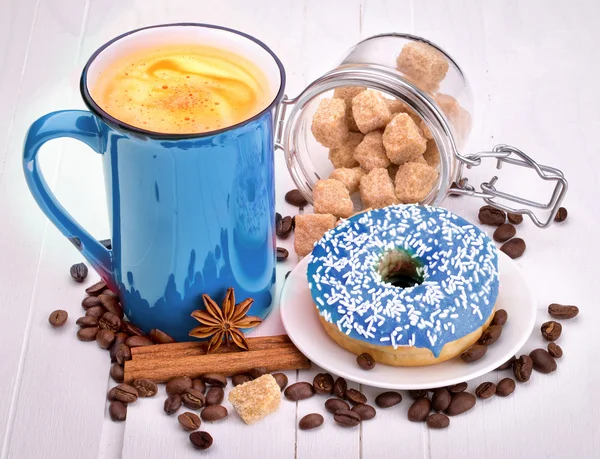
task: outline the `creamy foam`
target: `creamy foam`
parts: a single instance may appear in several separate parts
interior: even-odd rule
[[[203,133],[228,127],[246,120],[260,112],[270,103],[268,81],[260,69],[251,62],[231,52],[201,45],[179,45],[150,50],[142,50],[114,61],[104,70],[90,91],[93,99],[107,113],[121,121],[139,128],[161,133]]]

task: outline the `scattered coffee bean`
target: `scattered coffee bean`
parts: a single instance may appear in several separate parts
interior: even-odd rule
[[[509,240],[516,235],[516,229],[513,225],[508,223],[504,223],[495,230],[493,234],[493,239],[498,242],[505,242]]]
[[[314,377],[313,382],[313,386],[314,390],[317,394],[324,395],[328,395],[333,393],[334,380],[332,375],[328,373],[319,373]]]
[[[199,391],[203,393],[205,393],[206,389],[206,385],[205,384],[202,380],[197,378],[192,380],[192,388]]]
[[[159,344],[167,344],[176,342],[176,340],[172,337],[159,329],[153,329],[149,331],[148,335],[149,337],[154,343]]]
[[[207,406],[202,410],[201,415],[202,420],[209,422],[214,422],[222,420],[228,416],[228,410],[224,406],[220,405],[211,405]]]
[[[94,317],[99,320],[107,311],[106,310],[103,306],[95,306],[86,310],[86,314],[84,315]]]
[[[515,389],[516,385],[515,381],[511,378],[505,378],[498,382],[496,389],[496,395],[502,397],[506,397],[513,393]]]
[[[482,358],[486,354],[487,350],[487,346],[482,344],[475,344],[465,351],[460,355],[460,359],[467,363],[471,363],[476,361]]]
[[[529,355],[532,361],[533,369],[539,372],[544,374],[548,374],[554,372],[557,368],[556,362],[549,352],[544,349],[539,348],[531,351]]]
[[[216,386],[211,386],[205,396],[205,405],[219,405],[223,402],[224,396],[224,392],[223,388]]]
[[[476,398],[471,394],[467,392],[460,392],[452,395],[452,398],[450,404],[444,412],[449,416],[454,416],[462,414],[468,411],[473,408],[476,403]]]
[[[380,394],[375,398],[375,403],[378,407],[383,408],[388,408],[394,406],[398,404],[402,401],[402,396],[400,393],[392,391],[388,391]]]
[[[111,250],[112,248],[112,244],[111,239],[104,239],[99,241],[106,249]]]
[[[360,424],[361,420],[359,414],[350,410],[337,410],[333,415],[335,421],[343,427],[354,427]]]
[[[304,416],[299,422],[299,428],[302,430],[310,430],[319,427],[323,424],[324,420],[323,415],[316,413],[312,413]]]
[[[85,328],[80,328],[77,333],[77,336],[80,341],[94,341],[98,332],[99,328],[97,327],[83,327]]]
[[[532,371],[533,367],[533,363],[531,358],[527,355],[522,355],[514,361],[513,366],[513,372],[516,379],[520,382],[527,382],[530,378]]]
[[[360,367],[365,370],[372,370],[375,366],[375,361],[371,355],[367,353],[363,353],[356,358],[357,362]]]
[[[428,391],[426,390],[409,390],[408,392],[411,399],[416,400],[428,396]]]
[[[110,402],[117,400],[115,396],[115,394],[116,386],[110,389],[107,394],[107,400]]]
[[[429,414],[431,410],[431,403],[429,399],[423,397],[418,399],[413,402],[408,411],[408,419],[413,422],[421,422],[425,421]]]
[[[490,325],[498,325],[503,326],[507,321],[508,315],[505,309],[500,309],[495,312],[495,313]]]
[[[191,379],[187,376],[180,376],[182,377],[177,377],[170,380],[166,385],[166,391],[169,396],[174,395],[180,395],[187,389],[192,388],[193,384]]]
[[[158,388],[157,384],[152,381],[148,379],[138,379],[132,382],[132,386],[136,389],[139,396],[145,398],[150,397],[154,397],[158,392]]]
[[[569,319],[573,318],[577,316],[579,312],[578,306],[568,305],[564,305],[553,303],[548,306],[548,313],[553,317],[559,319]]]
[[[463,382],[447,387],[448,391],[452,394],[463,392],[468,388],[468,383],[464,382]]]
[[[275,223],[276,233],[278,237],[281,228],[282,220],[282,216],[280,213],[276,212],[275,217]]]
[[[120,365],[124,365],[125,362],[131,360],[132,357],[130,348],[124,343],[123,343],[116,349],[115,354],[116,360]]]
[[[568,213],[567,209],[564,207],[560,207],[558,210],[554,220],[557,222],[563,222],[567,219]]]
[[[111,366],[110,371],[110,375],[114,381],[118,383],[122,383],[124,379],[124,370],[123,366],[118,364],[119,363],[113,363]]]
[[[68,318],[68,314],[67,311],[63,310],[54,310],[50,315],[48,320],[51,325],[56,328],[61,327],[65,324]]]
[[[556,343],[550,342],[547,347],[548,352],[552,357],[557,358],[561,358],[563,354],[562,348],[558,345]]]
[[[95,284],[87,288],[85,291],[88,295],[93,296],[97,296],[103,292],[107,287],[106,283],[104,281],[100,281]]]
[[[541,329],[542,336],[548,341],[556,341],[560,337],[562,330],[562,325],[555,321],[549,321],[542,324]]]
[[[447,416],[441,413],[435,413],[429,415],[426,420],[428,427],[434,429],[441,429],[449,427],[450,420]]]
[[[282,391],[285,389],[288,383],[288,379],[286,375],[283,373],[273,373],[272,375],[276,381]]]
[[[502,325],[490,325],[483,333],[479,340],[478,339],[478,344],[489,346],[495,343],[500,337],[502,333]]]
[[[514,238],[509,241],[503,244],[500,248],[501,252],[502,251],[512,259],[516,259],[522,256],[526,249],[526,244],[524,240],[520,238]]]
[[[130,404],[135,402],[138,398],[138,393],[135,387],[128,384],[122,383],[115,387],[115,392],[114,394],[116,399],[124,403]]]
[[[108,312],[112,313],[121,319],[125,316],[122,308],[117,297],[112,294],[103,293],[97,297],[101,304]],[[119,322],[119,328],[121,325]]]
[[[511,213],[507,213],[507,217],[508,221],[514,225],[518,225],[522,223],[523,221],[523,215],[519,214]]]
[[[277,236],[283,239],[287,238],[291,233],[293,229],[293,224],[294,222],[292,217],[291,216],[287,216],[282,218],[281,223],[279,230],[279,232],[277,232]]]
[[[127,405],[120,401],[116,400],[109,403],[109,414],[112,421],[117,422],[125,421],[127,413]]]
[[[506,219],[506,213],[502,210],[487,205],[480,208],[479,212],[478,217],[481,223],[493,226],[499,226],[505,223]]]
[[[286,193],[285,197],[285,201],[290,204],[297,207],[301,208],[307,205],[308,203],[302,194],[298,189],[293,189]]]
[[[242,374],[237,374],[239,375],[234,375],[232,378],[232,383],[234,387],[236,386],[252,380],[248,375]]]
[[[513,362],[516,360],[516,356],[513,356],[503,364],[498,367],[494,370],[499,371],[505,370],[512,367],[513,366]]]
[[[153,345],[155,344],[152,340],[145,336],[139,336],[133,335],[135,336],[131,336],[127,339],[126,344],[131,348],[135,347],[139,347]]]
[[[132,324],[131,322],[127,321],[122,321],[122,325],[121,330],[131,336],[145,336],[145,333],[138,327]]]
[[[376,411],[375,408],[370,405],[366,404],[358,404],[352,407],[352,411],[356,412],[360,417],[362,421],[373,419],[376,415]]]
[[[103,329],[109,330],[115,333],[119,331],[121,327],[121,319],[117,315],[110,312],[106,312],[99,320],[99,327]]]
[[[284,392],[284,396],[288,399],[292,401],[298,401],[306,399],[312,397],[314,394],[314,389],[313,385],[307,382],[297,382],[287,387]]]
[[[115,339],[115,335],[112,331],[105,329],[100,329],[96,336],[96,341],[99,346],[103,349],[107,349],[111,346]]]
[[[164,405],[164,410],[166,414],[171,415],[175,413],[181,408],[182,402],[181,396],[176,394],[170,396],[165,400]]]
[[[355,389],[347,389],[346,392],[346,398],[350,403],[354,405],[359,404],[363,404],[367,403],[367,397],[361,392]]]
[[[115,362],[116,360],[116,354],[117,350],[120,345],[125,343],[125,342],[128,337],[128,335],[122,332],[119,332],[115,334],[115,338],[110,348],[110,353],[111,361]]]
[[[205,450],[210,448],[213,443],[213,438],[208,432],[204,431],[196,431],[191,433],[189,437],[192,444],[197,448],[201,450]]]
[[[482,382],[477,388],[475,392],[475,393],[479,398],[483,399],[487,399],[495,395],[496,391],[496,386],[494,383],[490,382]]]
[[[84,316],[77,319],[76,324],[83,328],[84,327],[97,327],[98,325],[98,320],[96,317],[88,316]]]
[[[200,417],[194,413],[190,412],[186,412],[178,415],[178,421],[181,427],[186,431],[195,431],[200,427],[201,423]]]
[[[257,367],[248,371],[247,373],[252,379],[256,379],[268,373],[266,367]]]
[[[226,377],[221,374],[217,373],[209,373],[201,376],[200,378],[204,383],[208,385],[220,387],[224,387],[227,385],[227,381]]]
[[[81,283],[85,280],[88,274],[88,270],[87,266],[83,263],[76,263],[78,264],[73,264],[70,269],[70,274],[73,279],[77,282]]]
[[[344,399],[347,388],[347,383],[345,379],[341,377],[339,377],[335,380],[334,387],[334,394],[339,398]]]
[[[343,400],[335,398],[330,398],[332,399],[328,399],[325,403],[325,407],[328,412],[333,413],[334,413],[340,410],[350,410],[350,407],[348,403]]]
[[[82,308],[87,310],[88,309],[95,306],[100,306],[102,305],[98,297],[92,296],[88,296],[83,299],[81,304]]]
[[[452,396],[449,391],[445,388],[439,388],[434,390],[432,398],[432,409],[435,411],[445,411],[450,404]]]
[[[282,247],[277,247],[276,251],[277,255],[277,261],[280,262],[284,261],[288,258],[289,254],[288,250]]]
[[[205,398],[203,393],[192,388],[187,388],[181,395],[181,400],[184,405],[190,409],[194,410],[198,410],[205,405]]]

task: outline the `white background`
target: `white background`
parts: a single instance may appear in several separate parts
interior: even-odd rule
[[[215,446],[205,456],[217,457],[474,458],[600,458],[600,404],[597,325],[599,318],[597,266],[600,253],[597,242],[600,154],[596,141],[600,124],[599,72],[600,4],[596,1],[527,1],[279,0],[263,1],[241,0],[0,0],[0,413],[1,458],[137,458],[198,457],[175,419],[162,414],[163,391],[153,400],[143,400],[130,407],[126,423],[114,424],[107,418],[104,394],[110,386],[108,356],[94,343],[79,343],[75,337],[83,287],[74,284],[67,273],[71,264],[81,261],[78,252],[49,224],[28,194],[21,169],[22,141],[27,128],[34,119],[52,110],[83,107],[78,92],[78,75],[88,56],[108,39],[132,28],[163,22],[189,21],[221,24],[251,33],[270,45],[286,65],[289,95],[293,95],[339,60],[345,50],[357,40],[380,32],[397,31],[425,36],[450,51],[471,80],[476,106],[470,149],[486,149],[500,142],[514,144],[541,161],[562,168],[571,185],[567,198],[569,221],[542,231],[526,220],[518,232],[528,243],[528,250],[520,262],[536,292],[539,310],[536,328],[524,352],[544,344],[538,332],[550,301],[580,305],[581,315],[565,324],[559,343],[566,352],[555,375],[535,374],[508,399],[495,398],[478,403],[471,413],[451,419],[450,429],[436,432],[407,420],[408,397],[396,408],[378,411],[377,417],[356,429],[344,430],[329,419],[318,432],[297,431],[297,419],[312,411],[325,412],[321,396],[296,404],[284,400],[278,413],[249,428],[233,415],[225,422],[205,427],[215,438]],[[100,157],[73,140],[51,142],[44,150],[44,173],[61,201],[83,225],[99,238],[109,237]],[[292,187],[282,157],[277,154],[278,210],[285,215],[294,212],[283,202],[283,194]],[[463,198],[446,200],[448,207],[473,220],[480,202]],[[61,330],[51,329],[46,318],[57,307],[70,311],[70,322]],[[317,370],[288,373],[290,380],[311,380]],[[261,331],[274,333],[280,328],[276,311]],[[496,381],[509,374],[494,373],[470,383],[470,391],[484,380]],[[296,262],[291,259],[280,266],[280,279]],[[502,177],[499,186],[517,185],[516,180]],[[363,387],[370,400],[380,391]],[[525,184],[535,191],[537,182]]]

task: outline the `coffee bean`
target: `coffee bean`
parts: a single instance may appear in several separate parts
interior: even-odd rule
[[[138,393],[135,387],[131,386],[132,385],[122,383],[115,387],[115,398],[120,401],[127,404],[134,403],[138,398]]]
[[[475,344],[465,351],[460,355],[461,360],[467,363],[471,363],[476,361],[482,358],[486,354],[487,350],[487,346],[482,344]]]
[[[152,381],[148,379],[137,379],[131,384],[137,391],[139,396],[144,398],[151,397],[155,396],[158,392],[158,388],[157,384]]]
[[[95,306],[100,306],[102,305],[98,297],[92,296],[88,296],[83,299],[81,304],[82,308],[87,310],[88,309]]]
[[[325,407],[328,412],[333,413],[334,413],[340,410],[350,410],[350,407],[348,403],[343,400],[335,398],[330,398],[332,399],[328,399],[325,403]]]
[[[499,226],[505,223],[506,219],[506,213],[502,210],[487,205],[480,208],[479,212],[478,217],[481,223],[493,226]]]
[[[153,329],[149,331],[148,335],[149,337],[154,343],[159,344],[167,344],[176,342],[176,340],[172,337],[159,329]]]
[[[145,333],[138,327],[132,324],[131,322],[127,321],[122,321],[122,325],[121,330],[131,336],[145,336]]]
[[[452,394],[463,392],[468,388],[468,384],[466,382],[463,382],[447,387],[448,391]]]
[[[105,329],[100,329],[96,336],[96,341],[99,346],[103,349],[107,349],[111,346],[115,339],[115,335],[112,331]]]
[[[502,325],[490,325],[483,333],[479,340],[478,339],[478,344],[483,344],[481,345],[489,346],[495,343],[500,337],[502,333]]]
[[[364,353],[360,355],[356,358],[358,365],[364,370],[372,370],[375,366],[375,362],[373,358],[370,354],[366,353]]]
[[[205,396],[205,405],[219,405],[223,402],[224,396],[224,392],[223,388],[216,386],[211,386]]]
[[[285,197],[285,201],[290,204],[297,207],[301,208],[309,204],[302,194],[298,189],[293,189],[286,193]]]
[[[375,402],[378,407],[383,408],[388,408],[394,406],[398,404],[402,401],[402,396],[400,393],[392,391],[388,391],[380,394],[375,398]]]
[[[350,410],[337,410],[333,415],[335,421],[343,427],[354,427],[360,424],[361,420],[359,414]]]
[[[362,421],[369,420],[375,417],[376,416],[376,412],[375,408],[370,405],[366,404],[358,404],[352,407],[352,411],[358,413]]]
[[[111,366],[110,371],[110,375],[114,381],[118,383],[122,383],[124,379],[124,370],[123,366],[122,366],[117,363],[113,363]]]
[[[409,390],[408,392],[411,399],[416,400],[421,399],[419,398],[427,397],[428,395],[428,391],[426,390]]]
[[[573,318],[577,316],[579,312],[578,306],[555,304],[557,303],[553,303],[548,306],[548,313],[553,317],[559,319],[569,319]]]
[[[276,381],[282,391],[285,389],[288,383],[288,379],[286,375],[283,373],[273,373],[272,375]]]
[[[122,343],[123,345],[128,337],[128,335],[122,332],[119,332],[115,334],[115,338],[110,348],[110,353],[111,361],[115,362],[117,358],[116,359],[116,354],[117,350]]]
[[[284,261],[288,258],[289,254],[288,250],[282,247],[277,247],[276,251],[277,255],[277,261],[279,262]]]
[[[291,233],[293,229],[293,219],[291,216],[287,216],[282,218],[281,223],[277,232],[277,236],[283,239],[286,239]]]
[[[115,354],[116,362],[120,364],[120,365],[124,365],[125,362],[131,360],[132,357],[130,348],[124,343],[123,343],[116,349]]]
[[[314,377],[313,382],[313,386],[314,390],[317,394],[324,395],[332,394],[333,390],[334,380],[332,375],[328,373],[319,373]]]
[[[557,212],[554,219],[557,222],[563,222],[567,219],[568,213],[567,209],[564,207],[560,207]]]
[[[482,382],[477,388],[475,392],[475,393],[479,398],[483,399],[487,399],[495,395],[496,391],[496,386],[494,383],[490,382]]]
[[[498,382],[496,389],[496,395],[502,397],[506,397],[513,393],[515,389],[516,385],[515,381],[511,378],[505,378]]]
[[[117,297],[112,294],[102,293],[104,294],[99,295],[98,298],[104,308],[109,312],[114,314],[120,319],[124,318],[124,313],[122,308]],[[119,328],[121,325],[119,322]]]
[[[192,388],[187,388],[189,389],[185,389],[181,395],[181,399],[183,404],[190,409],[194,410],[198,410],[205,405],[205,398],[203,393]]]
[[[312,397],[314,394],[314,389],[313,385],[307,382],[297,382],[287,387],[284,392],[284,396],[288,399],[292,401],[298,401],[306,399]]]
[[[103,306],[95,306],[86,310],[86,314],[84,315],[94,317],[99,320],[107,311],[106,310]]]
[[[51,325],[56,328],[61,327],[65,324],[68,318],[68,314],[67,311],[61,310],[54,310],[50,315],[48,320]]]
[[[232,378],[232,383],[234,387],[236,386],[252,380],[248,375],[242,374],[237,374],[239,375],[234,375]]]
[[[550,342],[547,347],[548,352],[552,357],[557,358],[561,358],[563,354],[562,348],[558,345],[552,342]]]
[[[97,327],[98,325],[98,320],[96,317],[88,316],[84,316],[77,319],[76,324],[83,328],[84,327]]]
[[[509,240],[516,235],[516,228],[512,225],[508,223],[504,223],[495,230],[493,234],[493,239],[498,242],[505,242]]]
[[[213,443],[213,439],[211,435],[207,432],[203,431],[196,431],[191,433],[189,437],[192,444],[197,448],[201,450],[205,450],[211,447]]]
[[[361,392],[355,389],[347,389],[346,392],[346,398],[350,403],[354,405],[362,403],[363,404],[367,402],[367,397]]]
[[[154,342],[149,338],[145,336],[131,336],[127,339],[126,344],[131,348],[136,347],[140,347],[145,346],[154,345]]]
[[[556,341],[560,337],[562,330],[562,325],[555,321],[549,321],[542,324],[541,329],[542,336],[548,341]]]
[[[505,370],[512,367],[513,366],[513,362],[516,360],[516,356],[513,356],[503,364],[498,367],[494,370],[499,371]]]
[[[319,427],[323,424],[324,420],[323,416],[317,413],[312,413],[304,416],[299,422],[299,428],[302,430],[310,430]]]
[[[116,422],[120,422],[126,420],[127,410],[127,405],[120,401],[116,400],[109,403],[109,414],[112,421]]]
[[[426,423],[429,428],[436,429],[441,429],[449,427],[450,420],[447,416],[441,413],[435,413],[429,415],[426,420]]]
[[[514,225],[518,225],[522,223],[523,221],[523,215],[519,214],[511,213],[507,213],[507,217],[508,221]]]
[[[445,388],[439,388],[434,390],[432,398],[432,409],[435,411],[443,411],[447,409],[451,401],[451,395],[449,391]]]
[[[206,389],[206,385],[205,384],[201,379],[197,378],[192,380],[192,388],[199,391],[203,393],[205,393]]]
[[[186,431],[195,431],[200,427],[201,423],[200,417],[194,413],[190,412],[186,412],[178,415],[178,421],[181,427]]]
[[[507,312],[503,309],[498,309],[495,313],[490,325],[498,325],[503,326],[507,321],[508,316]]]
[[[95,284],[87,288],[86,289],[85,291],[88,295],[93,296],[97,296],[103,292],[107,287],[106,283],[104,281],[100,281]]]
[[[334,393],[337,397],[342,399],[345,398],[345,394],[347,389],[347,383],[345,379],[341,377],[339,377],[335,380],[334,384],[334,388],[333,389]]]
[[[516,379],[520,382],[527,382],[530,378],[532,371],[533,367],[533,363],[531,358],[527,355],[522,355],[514,361],[513,366],[513,372]]]
[[[112,244],[111,239],[104,239],[99,241],[106,249],[111,250],[112,248]]]
[[[282,216],[280,213],[276,212],[275,217],[275,225],[277,237],[279,234],[282,222]]]
[[[249,376],[253,379],[256,379],[268,373],[266,367],[257,367],[248,371],[247,374]]]
[[[164,410],[166,414],[171,415],[177,412],[180,408],[182,404],[182,400],[180,396],[180,395],[175,394],[177,395],[172,395],[167,398],[164,403]]]
[[[462,392],[453,394],[450,404],[444,412],[449,416],[454,416],[462,414],[468,411],[473,408],[476,403],[476,398],[472,394],[465,392]]]
[[[202,410],[201,415],[202,420],[209,422],[214,422],[222,420],[228,416],[228,410],[224,406],[220,405],[211,405],[207,406]]]
[[[554,372],[557,368],[556,362],[552,356],[544,349],[539,348],[531,351],[529,355],[532,361],[533,369],[539,372],[544,374],[548,374]]]
[[[408,411],[408,420],[415,422],[421,422],[425,421],[429,414],[431,410],[431,403],[429,399],[425,398],[419,398],[413,402]]]
[[[83,327],[85,328],[80,328],[77,333],[77,336],[80,341],[94,341],[98,332],[99,328],[97,327]]]
[[[210,373],[208,374],[202,375],[200,378],[205,384],[213,386],[224,387],[227,385],[227,381],[226,377],[221,374],[217,373]]]
[[[516,259],[522,256],[526,249],[526,244],[524,240],[520,238],[514,238],[509,241],[503,244],[499,249],[512,259]]]
[[[70,269],[70,274],[73,279],[77,282],[81,283],[85,280],[88,274],[88,270],[87,266],[83,263],[76,263],[78,264],[73,264]]]
[[[115,396],[115,394],[116,386],[110,389],[107,394],[107,400],[110,402],[117,400]]]
[[[109,330],[115,333],[119,331],[121,327],[121,319],[117,315],[110,312],[106,312],[99,320],[99,327],[103,329]]]

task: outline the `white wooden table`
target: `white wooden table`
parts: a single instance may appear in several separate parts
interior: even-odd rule
[[[582,311],[578,318],[565,324],[560,344],[566,352],[555,375],[535,375],[509,398],[479,402],[471,413],[452,419],[450,428],[439,432],[407,420],[408,397],[396,408],[378,411],[377,417],[354,430],[337,427],[327,415],[325,425],[313,433],[297,430],[297,421],[308,412],[324,412],[322,396],[295,404],[284,400],[280,411],[252,427],[245,426],[235,414],[223,423],[206,426],[216,440],[206,457],[349,458],[587,458],[600,457],[600,404],[597,324],[600,319],[597,272],[600,253],[595,236],[600,221],[599,190],[600,153],[597,142],[600,119],[599,63],[600,3],[596,0],[566,2],[539,0],[534,1],[276,0],[0,0],[0,430],[1,458],[185,458],[198,457],[175,419],[162,413],[163,394],[130,407],[126,423],[115,424],[109,420],[104,394],[112,384],[108,377],[109,359],[95,344],[77,342],[75,320],[81,313],[82,288],[69,279],[69,265],[81,261],[78,253],[41,214],[27,190],[21,169],[22,141],[28,125],[37,117],[54,109],[83,107],[78,91],[78,75],[88,56],[105,41],[127,30],[156,23],[188,21],[214,23],[239,29],[263,39],[280,57],[288,70],[288,94],[295,95],[311,80],[332,67],[347,48],[361,38],[387,31],[401,31],[424,36],[445,47],[456,59],[470,78],[477,106],[470,147],[485,149],[500,141],[517,145],[543,162],[563,169],[571,184],[567,199],[569,221],[547,230],[538,230],[528,221],[518,229],[530,248],[520,261],[537,295],[539,310],[537,325],[548,319],[545,309],[551,301],[579,305]],[[42,161],[48,181],[70,212],[99,239],[109,236],[99,156],[72,140],[49,143]],[[291,215],[282,197],[292,186],[282,156],[277,157],[278,211]],[[449,208],[473,220],[480,203],[465,198],[446,200]],[[46,321],[50,312],[60,307],[70,311],[70,322],[61,330],[53,330]],[[282,331],[277,310],[261,328],[262,334]],[[311,380],[318,368],[288,374],[290,381]],[[524,351],[544,345],[536,328]],[[484,380],[496,381],[503,376],[493,373],[470,383],[471,390]],[[291,259],[279,267],[279,280],[295,263]],[[371,400],[380,391],[362,387]],[[281,244],[291,249],[291,240]]]

